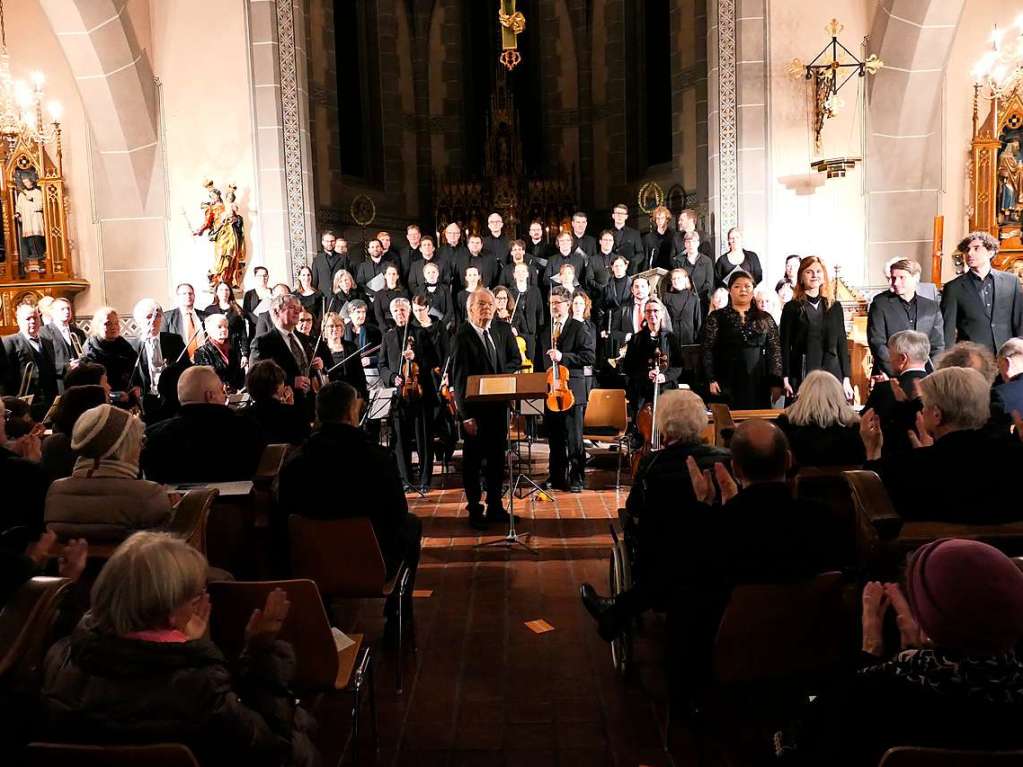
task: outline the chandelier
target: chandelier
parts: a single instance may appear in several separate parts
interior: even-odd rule
[[[977,62],[972,71],[975,87],[984,91],[987,98],[997,99],[1009,94],[1023,75],[1023,13],[1016,19],[1013,32],[995,27],[990,37],[991,47]]]
[[[59,140],[62,107],[58,101],[51,101],[45,106],[49,122],[44,121],[43,107],[45,78],[41,72],[32,72],[31,83],[11,78],[10,57],[7,49],[4,17],[3,0],[0,0],[0,135],[12,150],[21,138],[29,143],[48,144]]]

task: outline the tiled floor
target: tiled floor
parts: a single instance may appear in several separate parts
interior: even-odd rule
[[[577,495],[555,492],[551,500],[516,501],[515,508],[537,554],[500,548],[476,548],[477,543],[498,538],[505,531],[495,529],[482,537],[468,526],[461,488],[432,491],[426,499],[409,499],[412,510],[424,520],[424,549],[416,589],[431,594],[414,599],[419,652],[414,668],[409,663],[404,694],[395,694],[393,655],[382,652],[377,674],[379,747],[374,754],[367,728],[359,751],[362,762],[379,765],[587,765],[664,765],[673,763],[662,748],[659,722],[663,715],[656,662],[626,682],[612,668],[608,645],[600,640],[577,595],[580,583],[590,581],[606,592],[610,540],[607,527],[624,497],[616,498],[613,470],[588,476],[588,485],[612,488]],[[555,630],[538,635],[525,626],[525,621],[546,620]],[[350,748],[344,763],[352,763]]]

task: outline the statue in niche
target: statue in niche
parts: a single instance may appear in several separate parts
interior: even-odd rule
[[[1000,156],[998,166],[998,212],[1000,219],[1000,223],[1016,223],[1020,222],[1021,196],[1023,189],[1023,164],[1020,160],[1020,143],[1017,139],[1007,142]]]
[[[208,232],[208,238],[213,244],[213,261],[208,276],[211,292],[221,281],[233,288],[238,288],[244,271],[245,259],[244,222],[238,211],[236,200],[236,185],[228,185],[226,194],[222,194],[211,179],[204,184],[210,198],[203,204],[204,222],[194,233],[196,237]]]
[[[46,247],[43,192],[38,186],[38,174],[33,167],[16,170],[14,175],[18,188],[15,203],[15,217],[21,265],[24,274],[37,273],[45,273]]]

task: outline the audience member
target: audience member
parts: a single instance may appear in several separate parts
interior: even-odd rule
[[[301,444],[308,436],[310,431],[309,422],[294,403],[292,390],[286,385],[284,371],[272,360],[262,360],[251,367],[246,378],[246,389],[251,401],[243,413],[255,423],[267,444]]]
[[[237,667],[230,669],[222,653],[207,637],[211,604],[204,590],[207,572],[205,557],[182,541],[168,534],[141,532],[124,541],[106,564],[92,587],[91,607],[71,636],[55,645],[46,656],[42,697],[47,716],[45,731],[47,740],[78,743],[153,743],[174,741],[186,744],[204,766],[237,762],[271,765],[315,765],[319,758],[307,734],[313,722],[288,689],[296,663],[291,646],[275,639],[288,615],[289,603],[283,590],[271,592],[262,610],[255,610],[245,630],[245,646]]]
[[[109,397],[111,389],[105,368],[101,363],[84,361],[68,371],[65,377],[65,388],[80,386],[96,385],[101,386]]]
[[[146,429],[146,440],[142,455],[142,466],[147,478],[165,483],[212,482],[252,479],[266,443],[254,422],[228,408],[223,385],[213,369],[205,366],[193,366],[182,373],[177,386],[177,393],[181,406],[179,414],[151,425]],[[214,443],[219,447],[215,452],[209,449]]]
[[[912,330],[902,330],[891,335],[886,345],[887,363],[892,378],[875,384],[865,405],[865,410],[872,410],[878,415],[884,440],[882,454],[886,456],[906,452],[913,448],[908,435],[915,428],[916,418],[921,406],[917,391],[917,382],[928,374],[926,368],[930,360],[930,343],[927,334]]]
[[[1014,486],[1000,478],[1012,477],[1023,463],[1023,442],[996,438],[986,428],[990,412],[990,386],[973,368],[946,367],[916,382],[923,409],[916,418],[916,432],[910,436],[915,449],[907,453],[882,457],[883,436],[877,414],[871,411],[864,412],[860,427],[868,460],[864,467],[877,472],[885,483],[896,509],[903,518],[982,524],[1023,519]],[[983,467],[984,476],[969,477],[970,466]]]
[[[71,476],[77,456],[71,446],[73,429],[80,416],[88,410],[108,403],[108,395],[101,385],[85,385],[66,388],[55,404],[53,422],[53,433],[41,443],[41,463],[51,481]]]
[[[101,307],[94,312],[90,333],[85,346],[85,355],[88,360],[103,366],[116,403],[123,406],[139,402],[141,391],[132,381],[138,359],[138,355],[130,343],[121,334],[120,320],[116,311],[110,307]],[[65,376],[65,386],[72,385]]]
[[[998,366],[993,353],[981,344],[969,341],[960,341],[935,358],[934,365],[937,370],[952,367],[970,368],[978,371],[989,385],[993,385],[999,374]]]
[[[7,547],[7,539],[0,543],[0,611],[18,588],[34,576],[44,574],[47,566],[54,554],[53,550],[57,542],[57,534],[47,531],[25,548],[23,553]],[[67,542],[57,560],[57,576],[75,581],[81,576],[86,564],[88,553],[88,543],[83,540],[74,539]],[[0,702],[4,699],[4,691],[0,691]]]
[[[40,439],[38,433],[30,432],[16,438],[11,438],[7,431],[8,422],[6,405],[0,399],[0,485],[4,493],[3,511],[0,515],[0,531],[21,526],[27,528],[27,535],[34,537],[42,533],[43,509],[49,481],[44,468],[40,465],[41,453]]]
[[[808,374],[800,386],[798,398],[776,420],[777,426],[786,434],[797,467],[846,465],[859,466],[865,461],[864,448],[859,436],[859,415],[848,405],[842,385],[835,376],[825,370],[815,370]]]
[[[997,360],[1000,381],[992,389],[992,418],[998,423],[1011,424],[1013,410],[1023,414],[1023,339],[1013,338],[1005,342],[998,351]]]
[[[73,427],[71,448],[77,456],[71,476],[53,482],[46,497],[45,520],[48,528],[62,538],[79,537],[92,541],[120,541],[139,530],[163,527],[170,521],[173,512],[166,490],[155,482],[139,479],[139,460],[146,426],[140,419],[107,403],[85,411]]]

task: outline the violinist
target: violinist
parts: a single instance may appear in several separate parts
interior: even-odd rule
[[[443,395],[442,380],[446,372],[450,351],[450,335],[446,327],[437,317],[438,312],[431,306],[427,294],[420,293],[412,301],[412,312],[415,325],[425,333],[434,349],[439,366],[427,371],[421,370],[421,374],[430,376],[438,392]],[[434,432],[443,446],[443,452],[449,460],[457,443],[457,430],[447,401],[442,401],[443,397],[439,396],[434,402],[433,411]]]
[[[595,357],[594,340],[583,324],[570,316],[571,295],[561,287],[554,287],[550,294],[551,333],[541,336],[545,368],[550,369],[555,363],[568,369],[569,375],[568,384],[575,399],[574,405],[563,412],[555,412],[546,407],[544,418],[550,445],[550,475],[547,481],[547,487],[579,493],[583,488],[585,453],[583,443],[583,418],[586,402],[585,369],[593,365]]]
[[[468,508],[470,525],[477,529],[485,529],[489,522],[508,522],[508,514],[501,504],[502,484],[507,446],[508,403],[503,401],[493,402],[470,402],[466,400],[468,376],[515,372],[521,363],[521,356],[508,325],[493,321],[496,303],[493,294],[488,289],[479,289],[470,296],[467,305],[468,321],[460,327],[454,338],[449,374],[464,438],[463,455],[463,479]],[[487,504],[485,517],[480,479],[484,463]]]
[[[660,392],[676,388],[683,369],[683,362],[681,345],[677,336],[668,330],[667,311],[658,299],[650,299],[644,307],[646,326],[629,341],[623,364],[624,371],[627,378],[630,406],[636,413],[652,398],[655,383],[661,386]],[[658,350],[666,355],[668,367],[663,370],[656,370],[653,361]]]
[[[324,371],[329,381],[344,381],[353,387],[364,401],[368,401],[368,387],[358,347],[344,338],[345,326],[343,319],[336,312],[329,312],[324,318],[322,333],[316,355],[324,361]]]
[[[361,367],[374,369],[378,367],[379,351],[368,352],[380,344],[382,340],[382,332],[375,326],[367,324],[368,307],[365,301],[358,299],[354,299],[348,304],[349,310],[349,323],[345,331],[345,340],[353,344],[359,349],[367,347],[367,352],[362,355]]]
[[[415,326],[426,332],[439,360],[442,364],[448,357],[450,344],[449,336],[438,312],[431,306],[428,296],[421,294],[412,299],[411,306]]]
[[[271,331],[253,339],[250,349],[250,366],[263,359],[272,359],[285,371],[286,383],[294,391],[294,403],[307,418],[312,420],[314,400],[312,392],[311,371],[324,368],[322,360],[314,356],[310,338],[296,329],[302,306],[297,298],[290,294],[276,296],[272,299],[269,314],[273,323]]]
[[[231,335],[227,316],[220,314],[209,314],[203,319],[207,340],[195,353],[195,364],[211,367],[225,386],[227,393],[237,392],[245,386],[245,369],[242,363],[242,355],[238,338]]]
[[[430,372],[439,364],[428,332],[410,322],[411,305],[408,299],[400,297],[391,301],[390,312],[395,324],[384,336],[380,362],[380,381],[385,386],[395,388],[391,414],[394,433],[394,447],[401,477],[406,486],[426,493],[431,482],[433,450],[432,440],[433,414],[436,392]],[[419,457],[418,485],[413,483],[412,448],[415,443]]]

